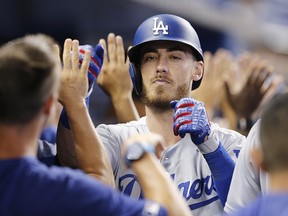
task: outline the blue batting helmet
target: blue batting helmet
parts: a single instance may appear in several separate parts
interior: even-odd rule
[[[128,52],[130,63],[130,70],[129,70],[135,90],[138,95],[141,95],[142,89],[142,78],[141,73],[139,68],[140,62],[140,53],[141,47],[145,44],[149,42],[156,41],[173,41],[183,43],[191,47],[195,57],[196,57],[197,61],[203,61],[203,54],[198,36],[194,29],[188,21],[178,16],[170,14],[160,14],[151,17],[144,21],[138,28],[135,34],[132,48]],[[202,78],[200,80],[194,81],[192,86],[192,90],[197,89],[200,85]]]

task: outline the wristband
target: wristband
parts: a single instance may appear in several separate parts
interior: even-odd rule
[[[200,151],[203,155],[208,154],[213,152],[218,148],[220,143],[219,139],[218,134],[214,134],[214,131],[211,131],[210,135],[208,136],[207,140],[205,140],[202,144],[198,144],[197,146]]]

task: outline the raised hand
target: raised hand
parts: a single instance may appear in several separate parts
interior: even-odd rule
[[[110,33],[107,39],[107,45],[105,39],[100,39],[99,43],[104,47],[104,61],[102,69],[97,79],[97,83],[111,98],[114,107],[118,122],[126,122],[138,119],[139,115],[133,101],[132,96],[133,85],[129,73],[129,62],[125,55],[123,40],[121,36]]]
[[[63,67],[61,75],[61,86],[59,96],[59,102],[66,108],[74,106],[74,103],[79,101],[83,99],[87,96],[88,86],[87,72],[89,67],[91,52],[90,50],[86,50],[83,58],[83,62],[79,68],[79,56],[78,52],[79,48],[79,41],[77,40],[66,39],[64,44],[63,55]]]
[[[234,66],[234,60],[231,53],[227,50],[223,49],[218,49],[216,53],[212,55],[211,53],[206,51],[204,54],[204,76],[201,85],[201,87],[191,92],[192,96],[199,101],[202,101],[205,105],[206,109],[209,114],[209,116],[213,116],[213,113],[217,107],[218,108],[222,97],[224,93],[224,78],[227,72],[231,70]]]
[[[109,33],[107,40],[107,45],[105,40],[101,39],[99,42],[104,48],[105,57],[102,69],[100,74],[97,80],[98,85],[112,97],[112,101],[122,97],[127,97],[127,95],[131,95],[133,88],[129,73],[129,61],[125,57],[125,52],[124,47],[123,40],[121,36],[116,36],[112,33]]]
[[[178,101],[172,101],[170,104],[172,108],[174,108],[175,113],[174,114],[174,121],[173,130],[175,135],[183,138],[187,132],[189,133],[193,142],[198,145],[204,142],[209,135],[211,130],[210,125],[204,104],[204,103],[198,101],[192,98],[183,98]]]
[[[266,62],[250,55],[250,59],[246,59],[247,63],[243,65],[243,63],[239,64],[243,74],[245,78],[243,82],[241,87],[237,90],[233,92],[233,88],[228,78],[225,83],[225,87],[226,95],[228,102],[234,111],[238,118],[244,117],[245,118],[250,118],[260,104],[265,95],[270,91],[273,86],[273,74],[271,66]]]

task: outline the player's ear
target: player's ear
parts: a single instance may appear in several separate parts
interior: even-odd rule
[[[258,148],[256,148],[256,147],[252,149],[251,152],[251,156],[252,160],[256,165],[259,168],[266,171],[266,167],[264,161],[262,149]]]
[[[203,61],[195,61],[194,64],[194,70],[193,75],[192,77],[193,81],[197,81],[201,79],[203,75],[204,68],[204,64]]]

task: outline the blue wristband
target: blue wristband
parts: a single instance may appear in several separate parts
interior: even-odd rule
[[[235,163],[229,155],[224,147],[220,144],[219,146],[214,152],[203,155],[207,162],[211,171],[215,186],[216,189],[218,193],[219,198],[223,206],[224,206],[226,202],[233,173],[235,165]]]

